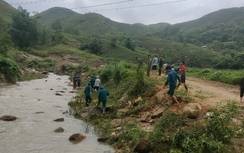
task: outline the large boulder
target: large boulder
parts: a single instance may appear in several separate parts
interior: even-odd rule
[[[158,104],[162,103],[166,96],[165,97],[165,92],[163,91],[158,92],[155,96],[155,100],[157,104]]]
[[[149,112],[143,112],[139,115],[141,115],[140,120],[142,122],[149,122],[151,119],[151,113]]]
[[[124,109],[119,109],[116,114],[117,115],[119,116],[124,114],[130,110],[126,108]]]
[[[187,118],[194,119],[198,118],[200,113],[202,110],[202,106],[200,104],[196,103],[188,103],[183,109],[183,116],[184,114]]]
[[[13,121],[17,119],[17,117],[9,115],[5,115],[1,117],[0,120],[7,121]]]
[[[139,97],[134,101],[134,105],[137,105],[143,101],[143,100],[141,96]]]
[[[90,107],[85,107],[81,109],[80,113],[79,113],[82,118],[86,118],[87,117],[93,112],[97,112],[101,113],[102,111],[100,107],[92,106],[88,106]]]
[[[149,141],[145,139],[141,139],[135,146],[133,150],[135,151],[133,152],[140,153],[149,153],[151,150],[151,145]]]
[[[86,138],[87,137],[79,133],[75,133],[77,134],[74,134],[69,137],[69,141],[76,143],[80,142]]]
[[[162,116],[162,115],[165,110],[165,108],[159,108],[155,111],[154,111],[151,117],[152,118],[154,118]]]
[[[117,128],[117,127],[121,126],[122,122],[122,119],[113,119],[111,123],[111,125],[113,128]]]

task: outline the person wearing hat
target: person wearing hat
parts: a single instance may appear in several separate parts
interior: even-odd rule
[[[177,79],[180,85],[181,83],[180,77],[179,77],[176,72],[171,69],[171,66],[166,66],[166,68],[165,69],[168,75],[167,79],[163,88],[164,88],[168,85],[169,85],[169,89],[167,93],[168,95],[168,103],[167,103],[168,105],[172,104],[173,101],[177,103],[179,106],[179,101],[178,103],[176,96],[175,98],[174,92],[177,86]]]
[[[107,99],[107,95],[108,97],[109,95],[108,89],[107,91],[103,86],[99,86],[98,101],[97,108],[99,106],[102,101],[102,105],[103,115],[105,112]]]
[[[84,91],[85,97],[86,106],[89,106],[89,104],[92,100],[90,93],[92,93],[92,89],[91,84],[89,81],[88,84]]]

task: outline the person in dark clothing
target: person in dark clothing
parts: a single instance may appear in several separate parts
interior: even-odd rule
[[[73,78],[73,90],[76,89],[77,83],[77,77],[75,75]]]
[[[179,77],[176,72],[171,69],[171,66],[168,66],[165,68],[167,73],[168,73],[168,75],[167,79],[163,88],[164,88],[168,85],[169,85],[169,89],[167,93],[168,93],[168,103],[167,103],[168,105],[172,104],[173,100],[174,101],[179,105],[179,103],[177,99],[174,94],[174,92],[177,86],[177,79],[180,85],[181,83],[181,81]]]
[[[85,97],[86,106],[89,106],[89,104],[92,100],[90,93],[92,92],[92,89],[90,81],[84,91]]]
[[[91,86],[94,90],[95,78],[92,74],[90,82],[91,84]]]
[[[242,78],[240,82],[240,103],[242,103],[242,99],[244,94],[244,78]]]
[[[164,58],[160,57],[159,62],[159,76],[161,76],[163,64],[163,59]]]
[[[79,77],[77,77],[77,84],[78,88],[80,88],[81,82],[81,78]]]
[[[150,72],[152,64],[152,62],[151,55],[148,55],[147,64],[147,76],[150,77]]]
[[[141,58],[137,57],[136,56],[137,62],[137,71],[139,71],[142,66],[142,62]]]
[[[108,89],[107,91],[103,86],[99,86],[99,88],[98,101],[97,108],[99,106],[102,101],[102,105],[103,115],[105,112],[107,99],[107,95],[108,97],[109,95]]]

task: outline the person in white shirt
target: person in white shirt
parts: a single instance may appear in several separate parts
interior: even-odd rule
[[[157,55],[154,55],[154,57],[152,63],[152,73],[155,74],[156,74],[157,66],[158,64],[158,60]]]
[[[96,76],[96,78],[94,86],[95,91],[98,91],[99,89],[100,84],[101,86],[101,81],[99,77],[100,76]]]

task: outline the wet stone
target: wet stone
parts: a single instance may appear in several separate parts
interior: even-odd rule
[[[57,118],[59,119],[55,119],[54,121],[59,122],[63,122],[64,120],[64,118]]]
[[[9,115],[5,115],[1,117],[0,120],[7,121],[13,121],[17,119],[17,117]]]
[[[54,132],[59,133],[64,132],[64,129],[62,127],[58,127],[58,128],[54,130]]]

